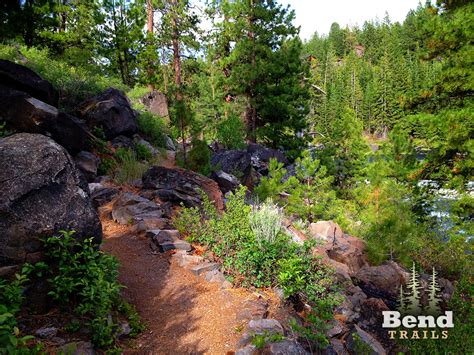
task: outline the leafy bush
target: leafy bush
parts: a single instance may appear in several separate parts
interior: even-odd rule
[[[276,239],[281,229],[281,225],[283,217],[281,209],[273,204],[272,200],[268,200],[267,202],[253,206],[253,207],[249,215],[250,225],[252,230],[255,234],[257,241],[261,247],[263,242],[273,243]]]
[[[196,208],[183,208],[175,221],[175,225],[188,238],[205,245],[223,264],[223,269],[236,285],[261,287],[280,286],[284,289],[286,296],[301,299],[315,307],[316,311],[312,318],[314,322],[310,331],[319,334],[314,340],[321,348],[327,343],[324,333],[327,321],[332,318],[332,309],[339,299],[335,296],[334,281],[330,269],[323,264],[319,258],[313,256],[314,243],[307,243],[302,246],[295,243],[276,226],[281,224],[281,214],[278,208],[269,203],[252,211],[252,207],[245,203],[246,188],[242,187],[234,193],[230,194],[226,203],[226,211],[219,215],[207,196],[203,194],[203,206],[202,211]],[[266,339],[256,339],[259,344]]]
[[[153,155],[149,148],[145,145],[140,143],[136,143],[138,144],[135,144],[134,149],[138,160],[143,160],[147,161],[152,159],[153,157]]]
[[[153,145],[159,147],[166,147],[166,136],[167,128],[165,123],[163,119],[149,112],[140,112],[138,119],[138,125],[140,133]]]
[[[92,239],[88,239],[82,242],[77,241],[73,237],[74,232],[62,231],[62,237],[51,237],[46,240],[45,247],[49,267],[48,276],[48,282],[51,288],[49,295],[62,306],[71,308],[76,315],[80,317],[91,330],[93,344],[98,347],[107,347],[113,344],[117,335],[118,325],[110,317],[117,314],[123,302],[120,298],[120,291],[122,287],[118,282],[118,263],[115,258],[104,253],[94,244]]]
[[[228,118],[218,123],[217,128],[216,136],[217,140],[221,143],[228,149],[242,149],[245,145],[245,128],[239,116],[234,114],[230,114]]]
[[[50,58],[48,50],[22,46],[0,45],[0,58],[8,60],[25,65],[39,74],[42,78],[51,82],[60,92],[60,100],[59,107],[72,110],[82,101],[101,92],[110,87],[114,87],[121,90],[126,91],[127,87],[121,82],[119,78],[105,76],[98,72],[94,71],[90,68],[74,66],[70,65],[63,61]]]
[[[28,280],[26,275],[24,273],[15,275],[16,278],[11,282],[0,278],[0,353],[14,354],[29,353],[36,353],[38,349],[28,349],[25,344],[30,340],[35,338],[32,336],[24,336],[20,337],[20,332],[17,326],[16,315],[19,311],[23,300],[23,289],[25,284]]]
[[[211,170],[210,160],[211,156],[211,152],[205,141],[194,139],[192,144],[192,148],[189,152],[187,158],[187,168],[200,173],[201,174],[206,176],[210,174]]]

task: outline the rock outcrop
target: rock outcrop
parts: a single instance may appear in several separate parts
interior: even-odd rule
[[[89,132],[83,121],[71,115],[59,112],[58,109],[23,92],[1,85],[0,86],[0,105],[3,109],[0,112],[0,120],[7,122],[8,126],[20,132],[34,133],[38,133],[50,136],[57,142],[68,150],[72,154],[89,149]]]
[[[102,128],[107,139],[110,140],[120,135],[131,136],[137,132],[138,128],[136,115],[132,108],[128,99],[125,94],[121,91],[113,88],[109,88],[104,92],[82,103],[78,110],[79,116],[85,120],[90,127],[98,126]]]
[[[41,256],[42,238],[58,234],[60,230],[76,230],[74,237],[80,239],[94,237],[97,242],[101,241],[102,231],[100,222],[90,200],[88,187],[81,182],[80,174],[69,154],[59,145],[51,139],[43,135],[22,133],[0,139],[0,179],[1,183],[0,188],[0,266],[20,264],[26,261],[37,261]]]
[[[5,86],[15,90],[27,93],[31,96],[36,98],[52,106],[58,106],[59,95],[57,91],[49,82],[41,78],[37,73],[26,67],[7,60],[0,60],[0,83]]]
[[[170,168],[154,166],[145,172],[142,179],[144,188],[152,190],[154,195],[162,201],[169,201],[177,205],[183,203],[187,206],[200,206],[202,202],[200,190],[203,190],[214,203],[218,210],[223,210],[223,199],[222,194],[216,182],[206,177],[191,171],[179,168]]]

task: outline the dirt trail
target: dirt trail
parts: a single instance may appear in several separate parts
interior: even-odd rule
[[[146,329],[125,353],[156,354],[223,354],[236,349],[236,344],[241,334],[237,331],[243,324],[237,320],[237,314],[243,303],[251,294],[247,291],[236,289],[222,290],[218,286],[196,276],[189,271],[176,265],[170,253],[152,254],[145,237],[134,236],[125,229],[111,221],[104,221],[104,237],[103,250],[117,257],[121,264],[119,280],[128,288],[123,290],[124,297],[133,304],[147,325]]]

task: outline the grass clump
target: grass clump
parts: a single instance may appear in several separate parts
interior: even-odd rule
[[[138,160],[135,152],[130,149],[124,148],[120,148],[116,151],[115,155],[117,163],[115,172],[114,173],[114,178],[118,183],[123,184],[131,183],[133,181],[141,178],[143,174],[148,168],[148,164],[145,163]]]
[[[259,204],[253,207],[249,215],[250,226],[256,237],[257,241],[260,246],[264,243],[274,243],[281,230],[281,226],[283,218],[282,210],[274,204],[271,199],[266,202]]]

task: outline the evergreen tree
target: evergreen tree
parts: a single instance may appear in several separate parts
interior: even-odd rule
[[[420,300],[421,296],[420,291],[421,293],[421,286],[419,280],[419,275],[415,267],[415,263],[413,262],[410,278],[407,285],[408,295],[406,300],[407,304],[406,313],[415,316],[421,314],[422,306]]]
[[[440,288],[437,279],[437,274],[435,268],[433,267],[431,280],[430,280],[428,300],[427,310],[427,314],[429,314],[435,316],[441,314],[440,301],[441,303],[441,301],[438,295],[441,289]]]
[[[231,1],[222,1],[219,5],[223,20],[215,24],[219,30],[217,36],[226,39],[216,55],[222,68],[226,72],[224,85],[229,91],[228,96],[234,101],[242,101],[245,107],[244,114],[248,140],[255,142],[257,138],[277,147],[281,145],[296,149],[299,141],[295,134],[304,128],[304,117],[307,111],[307,91],[303,84],[303,79],[307,76],[305,67],[300,59],[302,44],[296,36],[299,30],[291,24],[295,13],[272,1],[250,0]],[[225,44],[231,42],[235,44],[231,48]]]

